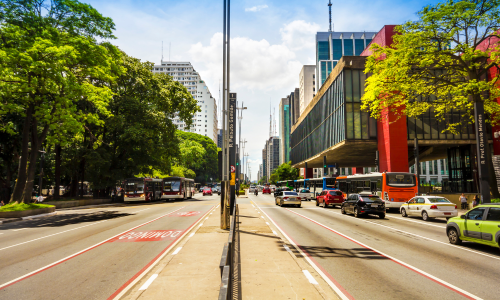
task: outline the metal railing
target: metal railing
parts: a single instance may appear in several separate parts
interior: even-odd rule
[[[239,224],[239,211],[237,203],[233,210],[233,215],[231,220],[228,241],[224,246],[221,259],[220,261],[221,283],[219,295],[219,300],[235,299],[239,299],[238,276],[239,247],[238,230]]]

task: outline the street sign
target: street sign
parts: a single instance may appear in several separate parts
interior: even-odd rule
[[[235,185],[235,173],[231,173],[231,176],[230,185],[233,186]]]
[[[231,165],[231,173],[235,173],[235,169],[236,170],[234,165]]]

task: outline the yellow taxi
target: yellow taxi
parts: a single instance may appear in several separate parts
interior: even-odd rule
[[[416,196],[403,204],[400,209],[400,212],[403,217],[413,216],[417,216],[421,217],[425,221],[435,218],[446,218],[447,220],[452,217],[456,217],[458,214],[457,205],[451,202],[447,199],[443,197],[437,196]]]

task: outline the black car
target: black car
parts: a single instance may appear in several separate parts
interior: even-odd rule
[[[274,192],[274,197],[276,198],[279,193],[283,191],[290,191],[290,188],[286,187],[279,187],[281,188],[276,188]]]
[[[386,212],[385,203],[381,198],[376,195],[370,194],[350,194],[348,198],[343,203],[341,207],[341,214],[352,213],[357,218],[362,215],[372,214],[377,215],[382,219],[385,218]]]

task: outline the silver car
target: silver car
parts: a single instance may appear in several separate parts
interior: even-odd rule
[[[285,205],[295,205],[295,206],[300,208],[301,206],[301,199],[296,192],[290,191],[280,191],[282,192],[278,192],[277,196],[275,197],[276,205],[279,205],[283,207]]]

